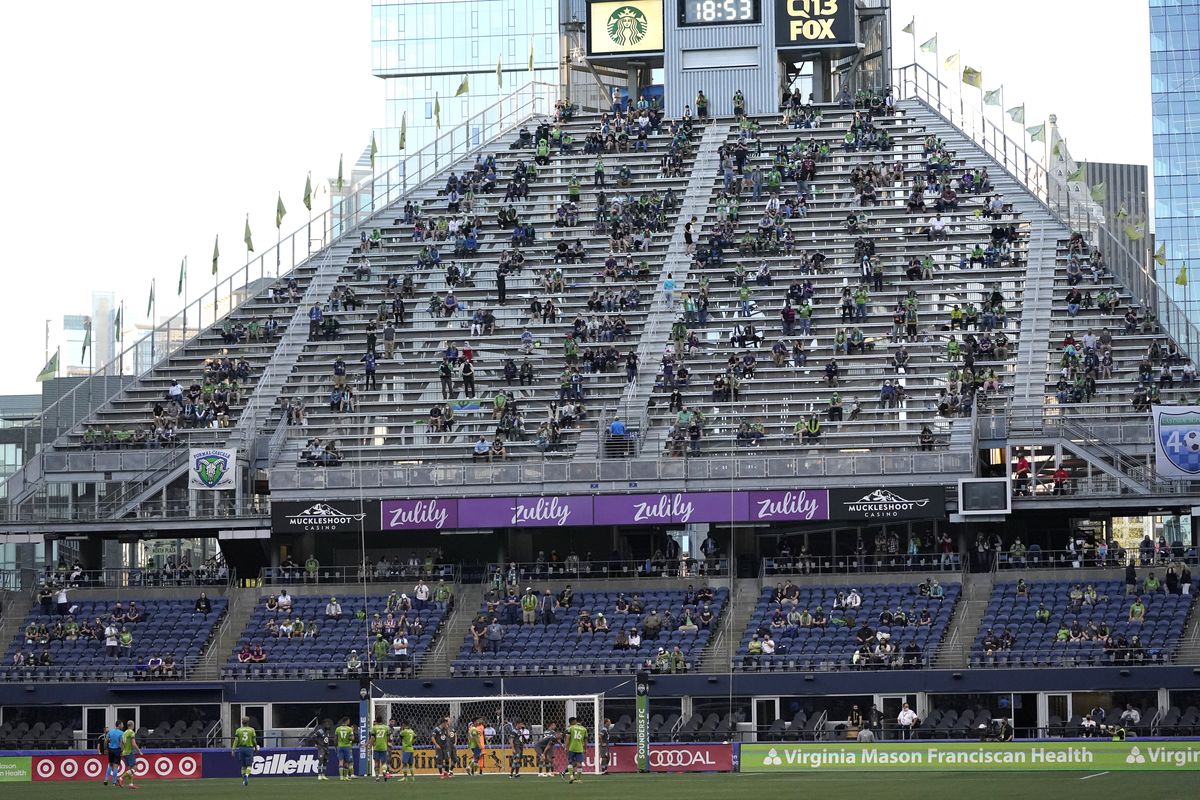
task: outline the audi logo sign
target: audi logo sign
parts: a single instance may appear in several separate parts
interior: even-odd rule
[[[33,781],[89,781],[101,779],[107,765],[107,758],[96,755],[50,755],[33,757],[31,775]],[[148,753],[138,758],[135,775],[140,779],[185,779],[201,777],[200,753]]]

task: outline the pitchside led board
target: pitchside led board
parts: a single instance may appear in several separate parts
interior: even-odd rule
[[[1200,480],[1200,406],[1153,406],[1153,411],[1156,460],[1156,471],[1159,477],[1171,480]]]
[[[664,48],[664,0],[626,0],[622,2],[594,1],[588,4],[588,55],[595,57],[612,57],[661,53]]]
[[[780,49],[843,47],[853,45],[856,39],[856,32],[854,0],[776,0],[776,46]]]

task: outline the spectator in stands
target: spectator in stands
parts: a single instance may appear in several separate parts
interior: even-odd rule
[[[1129,623],[1144,624],[1146,615],[1146,607],[1140,596],[1135,596],[1135,600],[1131,605],[1128,616]]]
[[[212,610],[211,602],[207,597],[206,593],[202,592],[201,593],[195,604],[194,610],[196,613],[209,614]]]
[[[325,608],[325,616],[327,619],[340,620],[343,614],[342,606],[341,606],[336,597],[331,597]]]

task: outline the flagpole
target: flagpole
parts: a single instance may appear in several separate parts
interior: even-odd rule
[[[183,268],[183,294],[184,300],[183,323],[183,341],[188,340],[187,329],[188,297],[188,287],[187,258],[185,254]]]

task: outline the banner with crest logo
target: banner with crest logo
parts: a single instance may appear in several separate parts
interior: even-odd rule
[[[1200,406],[1153,406],[1154,438],[1156,457],[1156,471],[1159,477],[1167,479],[1185,479],[1200,480]]]
[[[199,490],[235,490],[237,475],[237,449],[191,448],[189,454],[189,488]]]

